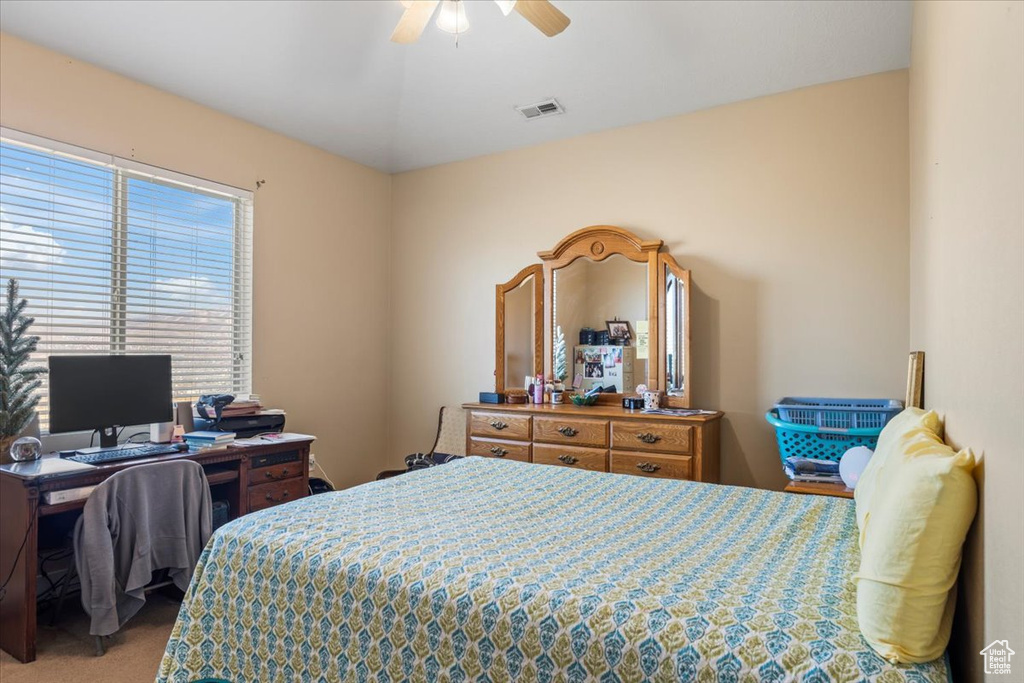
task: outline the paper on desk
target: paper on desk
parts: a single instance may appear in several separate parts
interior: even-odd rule
[[[269,434],[243,439],[236,439],[233,445],[240,446],[256,446],[265,445],[273,443],[283,443],[295,441],[300,441],[315,440],[315,436],[297,433],[291,433],[286,432],[282,433]]]

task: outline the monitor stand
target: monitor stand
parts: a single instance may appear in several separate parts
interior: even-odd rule
[[[103,427],[96,430],[100,436],[100,443],[99,447],[92,447],[75,450],[77,455],[96,453],[103,451],[116,450],[119,446],[117,440],[119,428],[115,426]]]

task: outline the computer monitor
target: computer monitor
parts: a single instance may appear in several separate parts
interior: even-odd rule
[[[101,448],[117,447],[117,427],[169,421],[173,419],[171,372],[171,357],[167,355],[86,355],[82,356],[49,356],[50,433],[99,430]]]

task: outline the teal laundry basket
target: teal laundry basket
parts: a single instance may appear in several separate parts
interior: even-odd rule
[[[821,427],[814,425],[799,424],[781,419],[776,407],[766,413],[765,418],[775,429],[780,459],[784,465],[788,457],[798,457],[838,462],[846,451],[855,446],[863,446],[874,450],[877,444],[878,437],[882,430],[882,426],[874,428],[843,428]]]
[[[903,402],[895,399],[863,399],[812,397],[784,397],[775,404],[780,419],[790,423],[840,429],[881,428],[890,420],[903,410]]]

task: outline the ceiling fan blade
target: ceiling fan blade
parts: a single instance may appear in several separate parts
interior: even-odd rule
[[[494,0],[497,5],[498,5],[504,16],[508,16],[514,8],[515,3],[516,5],[516,0]]]
[[[408,44],[416,42],[424,30],[440,0],[414,0],[403,14],[391,37],[391,41],[402,44]]]
[[[570,23],[570,19],[547,0],[518,0],[513,8],[521,15],[548,37],[554,36],[562,32]]]

